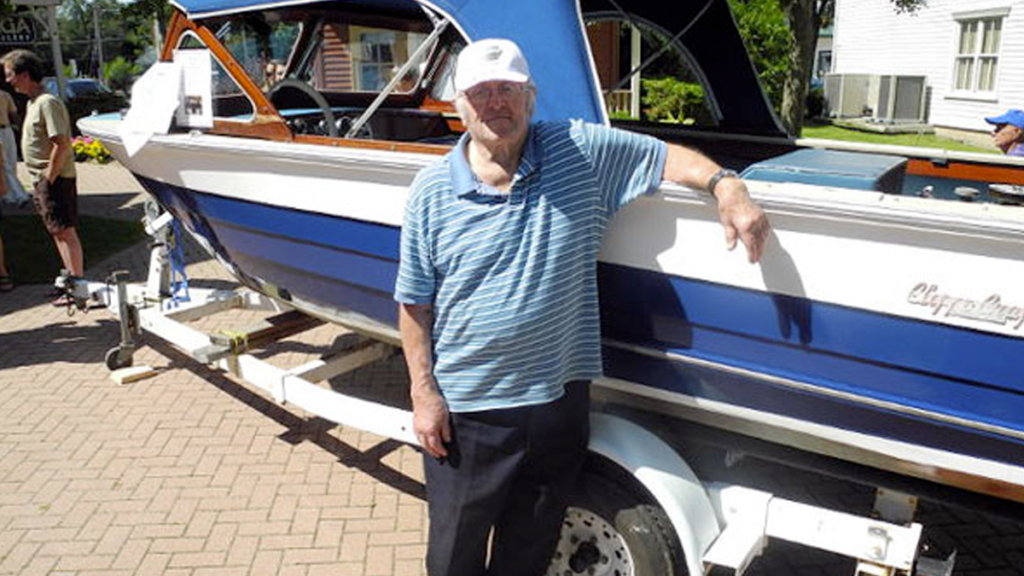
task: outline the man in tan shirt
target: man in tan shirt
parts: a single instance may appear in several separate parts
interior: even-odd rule
[[[68,110],[60,99],[46,92],[41,83],[43,76],[43,65],[38,56],[26,50],[13,50],[2,57],[6,80],[18,92],[29,98],[22,134],[22,150],[24,161],[32,178],[36,210],[54,241],[65,268],[73,275],[82,276],[84,272],[82,246],[76,230],[78,212],[75,164],[71,144],[71,129]],[[63,305],[59,298],[54,305]]]

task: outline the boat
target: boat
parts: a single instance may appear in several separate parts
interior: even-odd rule
[[[453,58],[468,40],[505,36],[521,44],[539,86],[536,119],[610,122],[586,25],[619,19],[652,29],[689,62],[707,93],[713,129],[616,119],[617,126],[696,146],[725,165],[752,174],[747,185],[772,222],[773,233],[761,264],[750,266],[741,250],[726,251],[713,200],[700,191],[668,184],[620,212],[606,235],[599,266],[605,372],[594,393],[601,400],[703,424],[1001,501],[1024,503],[1024,375],[1017,364],[1024,351],[1024,211],[1015,206],[951,200],[956,186],[1024,185],[1020,160],[962,153],[879,147],[869,149],[788,138],[768,106],[725,0],[632,1],[621,5],[601,0],[492,2],[479,0],[176,0],[161,61],[210,56],[208,128],[181,121],[135,150],[124,134],[121,114],[96,115],[79,122],[82,132],[102,141],[155,199],[244,285],[307,313],[386,342],[398,343],[393,291],[404,203],[415,173],[448,151],[463,129],[449,101]],[[889,187],[911,184],[943,200]]]

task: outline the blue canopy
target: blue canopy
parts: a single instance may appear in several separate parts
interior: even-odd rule
[[[484,0],[417,0],[445,16],[471,41],[493,37],[509,38],[519,44],[529,63],[538,94],[535,118],[539,120],[578,118],[593,122],[606,122],[603,102],[592,65],[577,4],[574,0],[524,0],[506,1]],[[319,3],[332,2],[336,5],[378,9],[387,13],[405,13],[420,9],[414,0],[283,0],[272,2],[265,0],[172,0],[173,4],[194,20],[234,13]]]

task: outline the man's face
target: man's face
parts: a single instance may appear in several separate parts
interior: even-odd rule
[[[23,94],[27,94],[26,82],[25,81],[28,77],[28,73],[24,72],[17,74],[14,72],[12,63],[8,62],[4,62],[4,73],[6,82],[12,86],[16,92]]]
[[[1009,150],[1015,143],[1019,142],[1024,131],[1020,128],[1009,124],[1000,124],[995,127],[992,134],[993,143],[998,147],[1005,152]]]
[[[531,112],[531,88],[528,84],[505,81],[493,81],[477,84],[459,95],[467,105],[462,108],[466,127],[473,139],[485,143],[511,143],[524,136],[529,126]]]

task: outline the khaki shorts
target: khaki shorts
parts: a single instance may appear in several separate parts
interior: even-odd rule
[[[78,218],[77,187],[75,178],[58,177],[45,191],[41,192],[40,187],[36,187],[33,196],[35,208],[48,232],[52,235],[68,228],[75,228]]]

